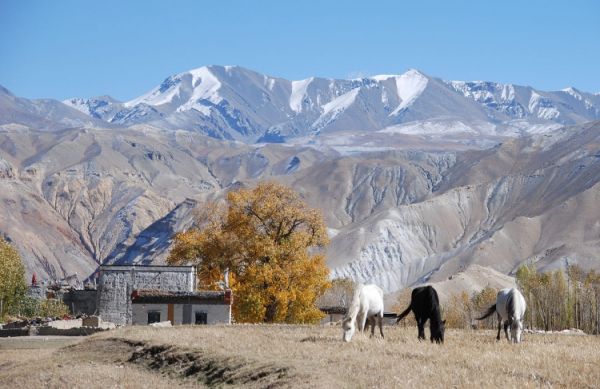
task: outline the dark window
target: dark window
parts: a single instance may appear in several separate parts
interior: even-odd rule
[[[195,312],[195,324],[207,324],[207,314],[206,312],[198,311],[200,312]]]
[[[191,324],[192,322],[192,305],[190,304],[184,304],[183,307],[183,311],[182,324]]]
[[[161,322],[160,321],[160,312],[156,311],[152,311],[148,312],[148,324]]]

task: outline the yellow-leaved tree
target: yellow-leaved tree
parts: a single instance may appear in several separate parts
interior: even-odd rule
[[[201,288],[218,288],[225,272],[229,271],[231,288],[234,292],[233,313],[237,322],[255,322],[313,323],[324,317],[314,303],[330,286],[328,278],[329,273],[322,250],[328,243],[326,228],[321,214],[318,210],[310,208],[292,188],[274,182],[264,182],[251,189],[241,189],[229,192],[224,204],[211,203],[205,205],[197,216],[197,227],[176,235],[168,260],[170,264],[193,263],[197,265]]]
[[[15,247],[0,237],[0,319],[12,308],[18,303],[20,299],[25,293],[27,288],[24,276],[25,272],[24,267],[19,254]]]

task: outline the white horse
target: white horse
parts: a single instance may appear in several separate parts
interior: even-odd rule
[[[352,302],[347,315],[343,318],[342,326],[344,331],[343,338],[344,342],[349,342],[354,334],[357,325],[360,331],[364,331],[367,319],[371,326],[371,336],[374,336],[375,326],[377,321],[382,338],[384,336],[382,328],[384,311],[383,298],[383,290],[376,285],[372,284],[363,285],[359,284],[356,289],[353,296]]]
[[[503,320],[504,322],[504,329],[507,340],[513,343],[520,343],[521,339],[521,333],[523,329],[523,321],[526,309],[526,302],[521,292],[514,288],[506,288],[498,291],[496,303],[488,309],[484,315],[476,320],[482,320],[497,312],[498,316],[498,329],[497,340],[500,340],[500,334]],[[511,330],[509,336],[508,328],[510,325]]]

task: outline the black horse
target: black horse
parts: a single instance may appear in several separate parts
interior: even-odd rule
[[[431,342],[444,343],[445,320],[441,320],[439,301],[438,295],[434,288],[430,286],[414,288],[411,295],[411,303],[407,309],[397,316],[397,323],[410,313],[411,309],[414,313],[418,327],[418,340],[425,339],[424,329],[425,321],[430,320],[430,336]]]

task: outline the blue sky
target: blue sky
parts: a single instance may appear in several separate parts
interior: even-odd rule
[[[570,86],[592,92],[600,92],[600,1],[382,1],[187,1],[181,0],[159,1],[65,1],[0,0],[0,83],[19,96],[56,98],[85,97],[108,94],[123,101],[144,93],[172,74],[209,64],[238,65],[271,75],[300,80],[311,75],[340,78],[379,74],[401,73],[409,68],[416,68],[430,75],[446,79],[488,80],[529,85],[545,90],[555,90]]]

